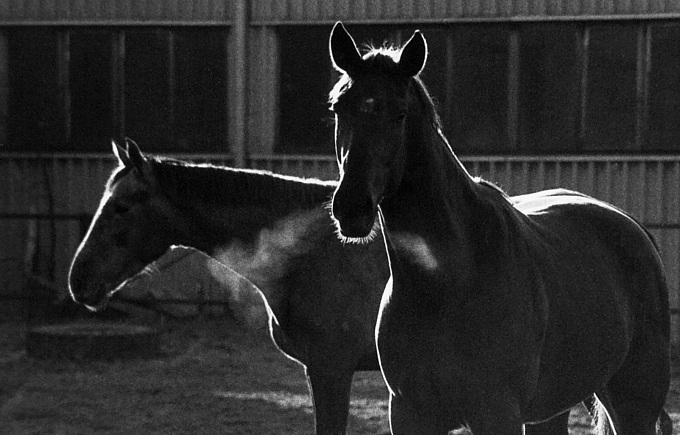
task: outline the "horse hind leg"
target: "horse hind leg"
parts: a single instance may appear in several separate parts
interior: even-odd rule
[[[605,387],[596,394],[598,400],[594,408],[594,417],[597,427],[596,434],[601,435],[670,435],[672,431],[672,421],[663,408],[666,394],[665,381],[657,379],[656,383],[650,382],[646,384],[631,376],[621,376],[617,374]]]

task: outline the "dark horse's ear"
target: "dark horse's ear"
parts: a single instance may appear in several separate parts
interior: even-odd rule
[[[131,166],[131,162],[128,156],[127,149],[121,146],[114,140],[111,141],[112,149],[113,153],[118,158],[119,165],[127,167],[127,166]]]
[[[332,29],[329,41],[329,51],[333,65],[338,71],[346,73],[351,76],[359,71],[363,61],[361,56],[352,37],[347,31],[342,23],[338,21]]]
[[[425,65],[428,53],[427,45],[424,37],[420,31],[416,30],[412,36],[402,49],[401,55],[398,64],[400,71],[409,77],[413,77],[417,75],[421,72]]]

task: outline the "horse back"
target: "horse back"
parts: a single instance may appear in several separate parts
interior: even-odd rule
[[[512,198],[512,203],[524,225],[519,225],[527,235],[542,282],[548,309],[545,342],[543,347],[539,391],[545,386],[566,381],[563,389],[579,383],[588,384],[583,378],[577,378],[576,373],[598,372],[607,367],[614,369],[632,353],[640,352],[639,347],[658,343],[660,355],[667,351],[670,328],[668,290],[658,249],[651,236],[637,221],[620,209],[582,194],[564,190],[553,190]],[[593,357],[598,349],[609,349],[598,358]],[[585,371],[571,368],[587,366]],[[606,378],[610,374],[600,373]]]
[[[637,221],[629,215],[616,207],[582,194],[561,189],[514,197],[514,207],[526,216],[532,236],[536,240],[535,248],[556,277],[568,277],[570,273],[580,274],[585,272],[596,281],[609,282],[631,302],[636,301],[629,307],[636,316],[643,315],[646,321],[654,323],[668,317],[668,290],[659,251],[650,233]],[[555,285],[556,290],[568,287],[580,287],[571,285]]]

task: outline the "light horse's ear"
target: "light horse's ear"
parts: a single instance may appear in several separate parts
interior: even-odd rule
[[[113,139],[111,142],[113,154],[117,157],[120,166],[131,166],[132,163],[128,157],[128,153],[126,149],[121,146]]]
[[[147,169],[147,162],[140,149],[136,142],[129,138],[125,138],[127,153],[129,160],[135,168],[136,168],[143,174]]]
[[[428,53],[427,44],[424,37],[420,31],[416,30],[412,36],[407,42],[402,49],[398,65],[400,71],[407,76],[411,77],[415,77],[421,72],[425,65]]]
[[[342,23],[338,21],[333,28],[329,40],[329,50],[333,66],[340,72],[346,73],[351,76],[356,73],[361,69],[363,62],[362,58],[351,35],[347,31]]]

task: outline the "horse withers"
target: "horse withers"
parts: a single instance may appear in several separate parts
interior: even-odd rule
[[[669,419],[663,408],[670,381],[668,290],[658,250],[648,232],[625,212],[588,196],[565,190],[553,190],[512,198],[493,185],[469,175],[445,139],[433,102],[419,77],[427,58],[426,40],[419,31],[400,49],[373,49],[362,56],[344,27],[337,23],[328,42],[333,63],[342,76],[329,96],[336,119],[335,142],[341,178],[333,198],[332,211],[340,233],[349,242],[364,242],[376,236],[375,217],[380,217],[392,274],[381,301],[376,338],[381,369],[390,392],[390,418],[393,434],[445,434],[456,427],[467,426],[475,435],[522,434],[525,428],[560,414],[595,393],[600,434],[612,426],[619,435],[654,435],[660,415],[666,434]]]

